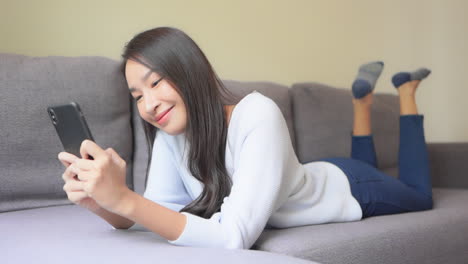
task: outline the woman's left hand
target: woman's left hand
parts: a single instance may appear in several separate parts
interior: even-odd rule
[[[89,140],[84,140],[81,145],[80,152],[82,158],[77,160],[73,163],[79,180],[84,182],[83,187],[84,191],[98,203],[102,207],[111,212],[117,213],[125,197],[131,190],[127,187],[125,179],[126,173],[126,162],[111,148],[104,150],[94,142]],[[92,156],[95,160],[90,160],[88,156]]]

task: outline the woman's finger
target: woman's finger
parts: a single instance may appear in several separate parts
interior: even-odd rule
[[[79,159],[78,157],[70,153],[66,152],[61,152],[58,154],[58,158],[65,167],[67,167],[72,163],[78,159]]]
[[[95,161],[84,159],[78,159],[73,163],[75,167],[76,168],[80,169],[82,171],[89,171],[95,169]]]
[[[73,178],[80,173],[81,173],[81,170],[75,167],[76,166],[72,163],[73,164],[69,164],[71,165],[67,167],[65,171],[62,175],[62,179],[66,182],[70,180],[74,180]]]
[[[89,171],[83,171],[81,170],[78,174],[77,172],[78,178],[78,180],[84,182],[86,182],[93,177],[93,172]]]
[[[67,167],[62,175],[62,179],[66,182],[67,182],[75,176],[76,174],[75,175],[72,171],[72,165],[71,165]]]
[[[90,157],[88,156],[92,156],[94,160],[98,159],[104,154],[105,154],[104,150],[100,147],[94,142],[88,139],[85,139],[81,144],[80,149],[80,153],[83,159],[90,159]]]
[[[71,181],[67,181],[64,185],[63,190],[68,193],[69,192],[73,192],[84,191],[84,186],[83,188],[84,183],[80,181],[74,180],[69,180]]]
[[[125,159],[124,161],[113,148],[108,148],[104,151],[106,152],[110,154],[111,154],[112,158],[116,164],[123,165],[125,165]]]
[[[77,203],[88,196],[87,195],[85,192],[79,191],[77,192],[67,192],[68,199],[74,203]]]

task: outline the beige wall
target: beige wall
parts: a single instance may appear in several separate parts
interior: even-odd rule
[[[468,141],[468,68],[466,62],[468,58],[468,1],[460,0],[406,0],[386,1],[365,0],[349,1],[341,0],[263,1],[184,1],[180,0],[162,1],[151,0],[115,1],[15,0],[0,0],[0,52],[7,52],[38,56],[57,55],[71,56],[98,55],[118,59],[125,43],[136,33],[157,26],[174,26],[186,31],[202,48],[222,79],[251,80],[269,80],[288,85],[297,82],[315,81],[342,87],[349,87],[355,77],[359,64],[372,60],[382,60],[387,64],[377,86],[379,92],[397,93],[390,83],[391,76],[397,71],[412,70],[424,65],[434,72],[420,87],[418,94],[420,112],[425,113],[426,138],[431,141]]]

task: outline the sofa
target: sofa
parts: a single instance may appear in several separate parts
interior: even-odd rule
[[[58,56],[38,57],[0,53],[0,117],[1,122],[0,137],[0,241],[1,263],[169,263],[414,263],[468,263],[468,143],[428,143],[433,186],[434,210],[374,217],[355,222],[303,226],[284,229],[266,228],[251,249],[232,249],[185,247],[171,245],[165,239],[137,224],[128,230],[116,229],[92,212],[71,203],[63,190],[62,174],[65,169],[57,157],[62,147],[46,111],[47,106],[75,101],[79,103],[98,146],[114,148],[127,162],[127,186],[138,193],[143,195],[148,157],[148,149],[141,121],[125,81],[118,68],[119,62],[112,59],[96,56],[66,57]],[[280,108],[286,120],[295,152],[302,163],[333,156],[349,156],[352,121],[351,92],[349,88],[340,88],[314,82],[293,84],[289,87],[268,81],[248,82],[223,80],[227,88],[240,98],[255,90],[274,100]],[[379,168],[394,177],[398,177],[398,98],[391,94],[375,93],[372,118]]]

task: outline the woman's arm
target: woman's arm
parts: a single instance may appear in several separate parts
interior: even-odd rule
[[[102,218],[114,227],[114,228],[119,229],[127,229],[131,227],[135,224],[135,222],[119,215],[108,211],[101,207],[99,207],[96,209],[91,211]]]
[[[125,182],[126,170],[126,162],[111,148],[104,150],[91,140],[84,140],[80,149],[80,153],[83,159],[77,159],[67,168],[70,172],[66,174],[76,174],[78,180],[76,189],[84,191],[85,195],[93,199],[99,206],[108,212],[96,210],[96,214],[101,214],[104,219],[112,224],[116,224],[119,227],[131,224],[127,221],[122,221],[124,218],[142,225],[167,239],[177,239],[185,228],[185,216],[145,198],[129,189]],[[88,159],[89,155],[95,158],[92,160]],[[108,213],[112,213],[120,216],[120,218],[116,216]],[[113,223],[117,219],[119,223]]]
[[[58,156],[59,159],[66,168],[66,169],[62,177],[65,182],[64,188],[70,201],[87,209],[94,213],[102,218],[110,224],[117,229],[127,229],[132,226],[134,222],[121,216],[106,210],[100,206],[90,197],[83,195],[83,191],[79,187],[80,182],[76,178],[76,174],[72,173],[72,169],[70,165],[80,158],[72,154],[65,152],[61,152]]]
[[[169,209],[145,198],[134,192],[129,193],[117,215],[101,207],[100,207],[91,211],[101,217],[115,228],[118,229],[127,229],[133,226],[137,222],[153,232],[158,234],[169,240],[176,240],[180,235],[184,229],[186,220],[184,215]]]
[[[117,210],[118,215],[124,219],[138,223],[155,233],[160,235],[168,240],[176,240],[182,233],[185,227],[186,221],[186,216],[178,212],[174,211],[145,198],[137,193],[129,191],[123,200],[122,205]]]

